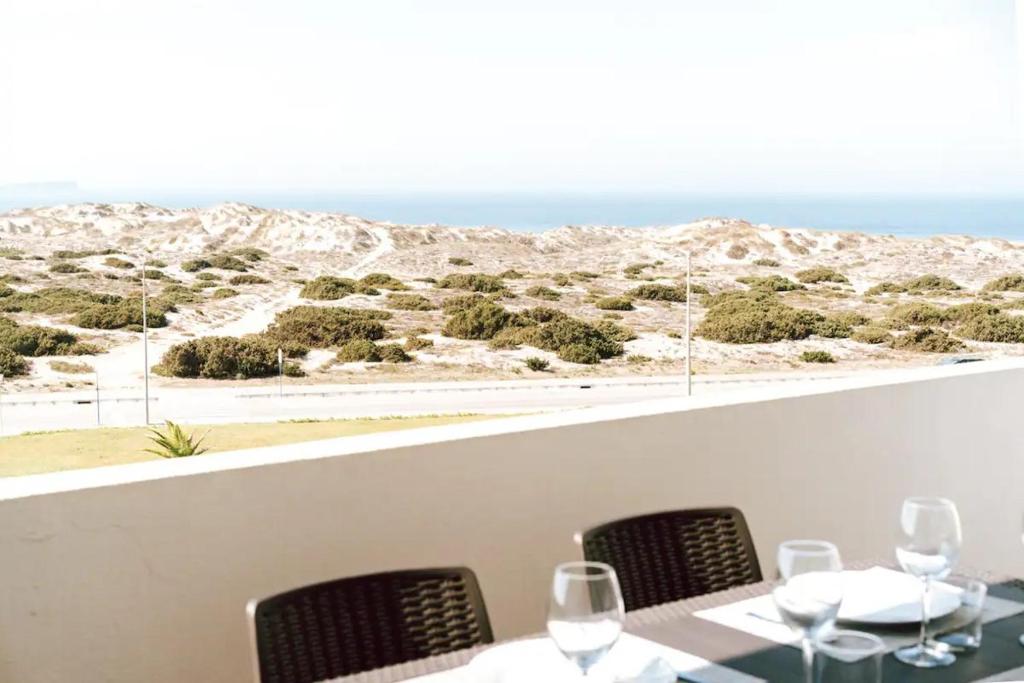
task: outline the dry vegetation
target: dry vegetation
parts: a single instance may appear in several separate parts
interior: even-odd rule
[[[1024,353],[1024,248],[1011,242],[957,237],[903,240],[890,237],[765,228],[718,218],[670,229],[563,229],[530,236],[491,229],[384,226],[349,217],[265,211],[240,205],[218,207],[200,223],[197,212],[174,212],[143,205],[93,206],[0,215],[0,371],[26,389],[87,382],[92,367],[113,386],[136,383],[142,328],[141,287],[145,275],[152,357],[165,383],[268,378],[278,374],[277,348],[287,353],[286,374],[311,382],[381,379],[443,379],[528,376],[533,373],[576,374],[678,373],[684,360],[685,252],[693,253],[694,367],[702,373],[809,369],[815,362],[852,369],[934,363],[938,354],[1008,355]],[[111,240],[109,222],[129,219],[147,224],[154,243],[138,243],[134,228]],[[50,251],[56,229],[78,241]],[[88,366],[72,356],[91,355]],[[207,233],[208,223],[227,227]]]

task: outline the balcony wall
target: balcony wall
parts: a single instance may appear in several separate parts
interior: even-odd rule
[[[889,557],[899,502],[905,495],[944,494],[960,503],[965,529],[964,563],[1024,573],[1024,550],[1020,546],[1024,472],[1024,430],[1021,425],[1024,368],[976,365],[863,381],[850,388],[815,387],[815,392],[763,399],[734,395],[611,407],[171,461],[0,481],[0,681],[242,681],[250,677],[243,607],[249,598],[328,578],[401,567],[465,564],[478,571],[499,638],[541,630],[550,568],[557,562],[578,557],[573,531],[615,517],[675,507],[735,504],[747,513],[766,570],[772,570],[773,548],[786,537],[822,537],[836,540],[847,558]]]

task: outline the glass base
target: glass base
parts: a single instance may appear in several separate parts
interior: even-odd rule
[[[917,645],[904,648],[895,651],[894,656],[900,661],[906,664],[920,668],[932,668],[950,666],[956,661],[956,657],[949,650],[938,650],[932,647]]]

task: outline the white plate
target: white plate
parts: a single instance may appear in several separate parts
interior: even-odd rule
[[[844,593],[837,620],[843,622],[864,624],[895,625],[919,623],[921,619],[921,594],[924,586],[921,580],[902,572],[877,567],[868,570],[844,572]],[[929,614],[929,618],[939,618],[950,614],[960,607],[959,589],[946,584],[934,583]]]

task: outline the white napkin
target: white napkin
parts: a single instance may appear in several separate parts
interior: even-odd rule
[[[697,683],[765,683],[761,679],[724,667],[694,655],[669,648],[645,639],[623,633],[613,649],[592,671],[593,680],[612,680],[618,683],[669,683],[675,680],[677,672]],[[466,669],[473,683],[528,683],[585,681],[577,669],[562,655],[548,638],[538,638],[508,643],[491,648],[476,656]]]

